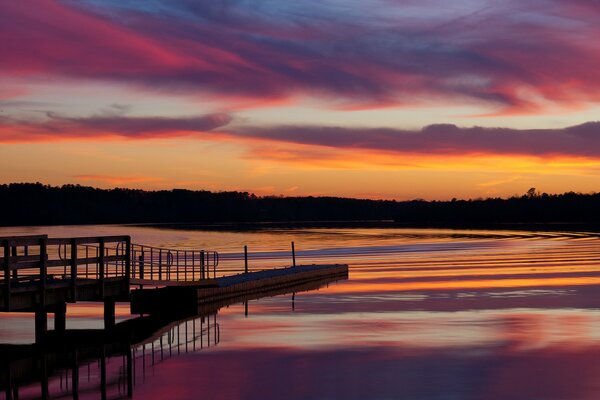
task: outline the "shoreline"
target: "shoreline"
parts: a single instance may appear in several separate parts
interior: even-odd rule
[[[18,228],[40,226],[65,226],[114,225],[138,227],[148,227],[177,230],[229,231],[254,231],[300,229],[441,229],[457,230],[526,231],[584,232],[600,233],[600,223],[566,222],[520,222],[472,223],[426,222],[399,222],[388,220],[359,220],[355,221],[274,221],[252,222],[224,222],[216,223],[194,222],[158,222],[126,223],[112,222],[100,223],[96,222],[72,224],[33,224],[11,225],[0,225],[0,228]]]

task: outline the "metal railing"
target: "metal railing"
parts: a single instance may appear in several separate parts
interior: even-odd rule
[[[179,250],[133,244],[131,249],[132,253],[132,278],[155,280],[182,281],[192,281],[211,278],[216,278],[219,261],[219,256],[216,251],[198,250]]]
[[[131,243],[130,248],[131,269],[129,278],[162,281],[194,281],[203,279],[216,278],[219,255],[216,251],[200,250],[184,250],[164,248]],[[106,269],[108,276],[121,276],[124,272],[124,264],[122,260],[118,261],[108,259],[106,263]],[[111,252],[117,255],[125,256],[125,242],[120,242],[114,247],[105,247],[105,257]],[[99,246],[90,244],[85,246],[86,258],[87,254],[99,256]],[[59,247],[59,257],[66,263],[68,259],[67,246]]]

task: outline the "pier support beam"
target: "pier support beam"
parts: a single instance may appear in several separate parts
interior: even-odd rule
[[[113,299],[108,299],[108,298],[104,300],[104,325],[105,329],[109,328],[113,328],[115,325],[115,300]]]
[[[60,332],[64,332],[66,329],[66,311],[67,307],[65,302],[57,305],[53,307],[54,319],[54,327],[55,331]]]
[[[47,318],[47,312],[43,307],[35,311],[35,339],[36,343],[42,343],[46,335],[48,329]]]

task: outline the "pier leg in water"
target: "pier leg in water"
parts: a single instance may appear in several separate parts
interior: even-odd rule
[[[55,331],[60,332],[64,332],[66,329],[66,307],[67,309],[66,303],[62,303],[53,307],[54,319],[54,327]]]
[[[35,339],[36,343],[42,343],[46,335],[48,327],[47,322],[47,311],[43,308],[38,308],[35,313]]]
[[[115,300],[113,299],[105,299],[104,302],[104,324],[105,328],[113,328],[115,325]]]

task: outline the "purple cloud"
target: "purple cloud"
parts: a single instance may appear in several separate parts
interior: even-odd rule
[[[542,108],[539,97],[566,106],[600,100],[600,55],[592,39],[600,34],[600,9],[594,1],[537,0],[532,2],[479,2],[476,7],[466,1],[449,4],[440,0],[400,3],[378,0],[368,2],[308,1],[300,4],[267,0],[252,2],[203,1],[195,2],[185,0],[130,3],[89,1],[85,2],[41,0],[34,7],[18,2],[3,2],[0,6],[0,30],[3,40],[0,56],[0,74],[8,76],[63,76],[112,81],[155,89],[210,94],[224,98],[280,99],[300,94],[352,104],[399,104],[416,102],[418,98],[459,98],[498,106],[504,112],[532,112]]]

